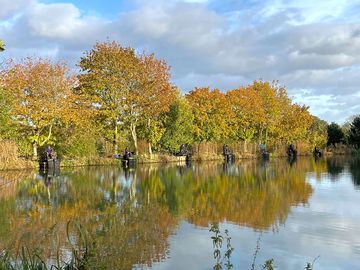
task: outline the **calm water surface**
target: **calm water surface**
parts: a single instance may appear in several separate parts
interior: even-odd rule
[[[37,250],[50,263],[55,262],[57,256],[66,261],[69,257],[73,247],[81,250],[84,246],[84,241],[76,224],[81,224],[88,238],[87,242],[93,255],[90,259],[93,269],[212,269],[216,262],[213,255],[214,249],[211,237],[215,234],[208,229],[218,222],[222,236],[228,230],[234,250],[230,259],[235,269],[251,269],[255,251],[258,250],[254,264],[256,269],[260,269],[265,260],[273,258],[277,269],[304,269],[306,263],[315,260],[314,269],[319,270],[343,269],[347,270],[360,269],[360,159],[340,157],[316,160],[309,158],[302,158],[293,163],[285,159],[273,160],[267,163],[256,161],[243,161],[227,165],[215,162],[165,165],[140,165],[136,168],[128,169],[117,167],[95,167],[64,169],[59,173],[41,174],[30,171],[0,171],[0,250],[7,250],[15,253],[24,245]],[[224,239],[221,255],[226,251],[226,240]],[[223,269],[227,268],[223,260]]]

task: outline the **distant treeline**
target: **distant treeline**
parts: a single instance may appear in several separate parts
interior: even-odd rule
[[[359,118],[354,118],[354,123],[347,125],[346,134],[332,142],[331,131],[335,124],[330,125],[310,114],[307,107],[292,102],[285,89],[276,82],[256,81],[249,85],[226,91],[204,87],[196,88],[184,95],[171,81],[170,68],[165,61],[157,59],[153,54],[137,53],[133,48],[123,47],[114,40],[95,44],[91,50],[84,53],[78,63],[80,71],[76,74],[70,71],[66,63],[39,58],[26,58],[19,62],[4,60],[0,72],[0,140],[16,142],[21,156],[37,158],[39,148],[49,145],[54,145],[59,154],[65,157],[106,156],[119,152],[126,147],[137,153],[145,151],[140,146],[146,144],[146,151],[151,154],[153,150],[172,153],[178,151],[181,144],[193,145],[206,142],[231,143],[242,142],[245,148],[247,144],[265,144],[270,147],[277,144],[306,144],[309,151],[315,146],[323,148],[329,143],[345,142],[359,146]]]

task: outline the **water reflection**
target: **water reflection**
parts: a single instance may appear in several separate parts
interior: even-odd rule
[[[151,165],[134,168],[96,167],[69,169],[60,172],[50,172],[37,175],[32,172],[21,172],[17,173],[0,172],[0,179],[13,184],[3,185],[0,191],[0,250],[11,249],[15,251],[25,243],[31,247],[38,247],[45,256],[53,259],[59,254],[65,259],[71,247],[65,236],[67,234],[66,225],[69,220],[75,220],[84,225],[92,239],[95,256],[93,263],[99,268],[118,269],[130,269],[135,265],[150,265],[167,257],[169,250],[169,236],[175,233],[180,222],[185,221],[200,227],[208,227],[211,223],[228,222],[261,231],[274,230],[280,225],[284,224],[293,206],[307,204],[313,190],[310,184],[306,182],[306,172],[313,172],[319,175],[327,171],[331,174],[342,171],[345,165],[342,161],[326,160],[300,159],[296,161],[277,160],[269,162],[243,161],[236,163],[228,163],[208,162],[199,164]],[[358,159],[349,165],[355,184],[360,185]],[[71,237],[80,248],[82,244],[76,231],[72,231]]]
[[[350,174],[351,172],[353,182],[356,188],[359,189],[360,189],[360,158],[358,157],[359,158],[352,159],[349,166]]]

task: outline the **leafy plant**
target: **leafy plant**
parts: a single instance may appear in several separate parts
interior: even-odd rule
[[[229,236],[229,232],[226,228],[225,233],[225,237],[222,236],[219,228],[219,224],[215,223],[213,223],[210,228],[209,231],[213,232],[215,235],[211,237],[211,238],[213,242],[214,251],[213,253],[215,261],[215,265],[213,267],[214,270],[218,270],[222,269],[223,265],[225,266],[227,270],[229,270],[233,268],[233,264],[231,262],[231,255],[234,250],[234,249],[231,244],[231,237]],[[222,259],[221,251],[222,245],[224,238],[226,241],[226,250],[224,254],[224,257]],[[224,264],[223,259],[227,259],[226,260],[225,264]]]

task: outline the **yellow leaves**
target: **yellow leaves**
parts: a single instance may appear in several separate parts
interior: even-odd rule
[[[176,97],[176,90],[170,82],[170,69],[166,62],[161,60],[156,59],[154,55],[137,55],[133,49],[123,47],[118,43],[113,41],[111,42],[97,43],[80,61],[79,65],[83,72],[79,77],[81,90],[85,93],[93,103],[98,104],[99,113],[106,118],[114,130],[115,130],[119,122],[131,127],[131,132],[136,148],[136,128],[141,124],[145,127],[148,141],[153,137],[161,137],[160,131],[163,130],[157,128],[150,130],[147,120],[158,121],[161,114],[168,111],[170,105]],[[157,127],[160,125],[152,125]]]
[[[139,57],[142,64],[144,68],[144,72],[142,75],[142,81],[140,91],[138,97],[141,97],[140,103],[143,104],[145,118],[154,118],[158,117],[162,113],[168,111],[171,103],[175,100],[177,93],[174,88],[170,81],[170,68],[165,61],[156,59],[153,54],[149,55],[144,55],[144,54]]]
[[[228,130],[228,122],[230,114],[229,106],[226,98],[224,94],[217,89],[212,90],[208,87],[204,88],[196,88],[188,93],[186,97],[193,111],[194,116],[195,134],[197,141],[217,141],[226,138]]]
[[[10,63],[2,74],[0,83],[12,101],[12,110],[13,116],[31,136],[47,136],[50,126],[60,127],[77,125],[89,129],[89,119],[98,119],[106,129],[112,128],[114,135],[122,124],[123,129],[130,127],[130,133],[136,146],[137,136],[155,144],[164,132],[162,117],[169,110],[170,106],[180,94],[170,80],[170,68],[165,61],[156,59],[154,55],[138,54],[133,48],[125,47],[114,41],[98,42],[80,60],[79,65],[81,72],[77,78],[70,74],[68,69],[64,63],[52,63],[48,60],[27,58],[19,64]],[[195,89],[186,95],[194,118],[194,139],[198,141],[256,141],[261,142],[294,141],[306,138],[312,123],[312,117],[307,108],[293,103],[287,95],[285,88],[274,82],[255,81],[250,85],[225,92],[207,87]]]
[[[307,107],[293,104],[287,95],[285,88],[280,86],[275,82],[272,83],[259,81],[254,81],[254,83],[244,88],[240,88],[227,92],[227,97],[229,101],[232,111],[234,117],[231,122],[233,126],[232,135],[236,139],[249,140],[256,136],[258,140],[265,143],[269,141],[274,143],[280,140],[284,140],[289,142],[303,139],[312,121]]]
[[[60,62],[53,64],[49,60],[26,58],[20,63],[14,64],[10,64],[5,71],[5,75],[3,79],[4,87],[8,95],[12,96],[13,103],[12,106],[12,111],[17,120],[29,128],[40,130],[46,126],[53,124],[59,119],[65,117],[74,95],[72,89],[76,81],[75,77],[69,74],[69,71],[65,64]]]
[[[17,133],[23,135],[27,138],[28,142],[34,144],[34,158],[37,154],[36,147],[49,143],[53,144],[56,140],[55,137],[68,136],[70,128],[73,133],[75,127],[83,126],[87,126],[92,113],[88,109],[88,104],[82,96],[76,93],[77,79],[69,70],[65,63],[61,62],[54,63],[47,59],[35,58],[27,58],[18,63],[10,62],[2,72],[1,83],[7,96],[9,96],[11,101],[11,118],[17,125]]]

